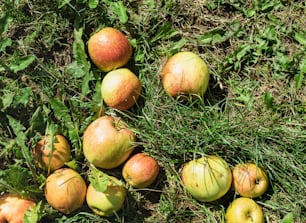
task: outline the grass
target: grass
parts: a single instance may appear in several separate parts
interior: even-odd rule
[[[181,164],[203,154],[219,154],[232,166],[241,162],[256,162],[267,170],[271,185],[266,194],[255,200],[263,207],[266,222],[305,222],[306,200],[305,156],[306,138],[306,87],[305,83],[306,63],[306,44],[305,5],[303,1],[260,0],[254,1],[235,1],[221,0],[199,1],[167,1],[137,0],[114,1],[58,0],[50,3],[40,0],[31,1],[3,0],[0,7],[0,149],[0,191],[17,193],[36,199],[40,204],[35,213],[40,222],[223,222],[226,208],[235,196],[231,191],[218,201],[210,203],[198,203],[184,190],[180,177]],[[126,121],[137,134],[139,145],[136,150],[147,152],[158,160],[162,168],[158,179],[149,189],[138,190],[128,187],[128,196],[123,209],[115,217],[103,218],[95,215],[85,206],[74,214],[65,216],[50,207],[43,196],[43,187],[47,174],[34,166],[30,150],[49,128],[68,137],[73,149],[72,157],[76,162],[78,171],[86,177],[87,165],[82,153],[82,134],[89,123],[104,112],[118,116]],[[139,75],[144,90],[138,105],[125,112],[119,112],[104,106],[100,95],[99,88],[103,75],[90,61],[87,55],[86,42],[92,33],[104,26],[113,26],[123,31],[130,39],[134,48],[133,57],[127,66]],[[211,76],[209,89],[204,98],[182,102],[169,97],[163,90],[159,76],[161,69],[167,58],[177,52],[189,50],[198,54],[208,63]],[[120,168],[109,173],[120,177]]]

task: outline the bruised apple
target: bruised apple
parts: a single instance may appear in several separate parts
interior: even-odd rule
[[[62,168],[57,170],[50,175],[48,177],[46,181],[45,190],[45,196],[47,201],[52,207],[65,214],[69,214],[76,210],[82,206],[85,200],[87,187],[85,182],[83,178],[74,170],[69,168]]]
[[[125,35],[120,31],[114,28],[110,27],[106,27],[91,36],[88,41],[88,52],[91,59],[96,66],[102,71],[107,72],[120,67],[124,66],[129,60],[132,54],[132,47],[129,41]]]
[[[60,168],[64,166],[65,162],[67,162],[70,160],[71,152],[70,146],[68,142],[64,136],[60,135],[55,135],[52,139],[49,135],[39,141],[36,145],[33,150],[33,153],[39,167],[46,170],[51,171],[53,171]]]
[[[233,172],[233,185],[236,192],[240,195],[244,197],[255,198],[260,196],[265,193],[268,187],[268,177],[266,173],[263,168],[259,166],[254,163],[241,163],[243,164],[238,164],[234,167]]]
[[[208,155],[190,161],[184,165],[181,174],[183,184],[186,189],[196,200],[204,202],[208,202],[216,200],[220,198],[227,193],[230,188],[232,180],[232,176],[231,171],[228,165],[225,160],[220,157],[213,155]]]
[[[110,216],[121,209],[124,203],[125,197],[126,197],[126,193],[125,189],[122,185],[122,184],[117,178],[110,176],[109,177],[109,182],[105,190],[104,191],[100,191],[95,188],[92,183],[88,186],[88,188],[86,196],[86,200],[89,207],[95,214],[102,216]]]
[[[264,223],[264,217],[262,209],[255,201],[250,198],[241,197],[236,199],[229,205],[229,206],[226,211],[225,217],[226,223]]]
[[[192,52],[180,52],[170,57],[164,66],[161,73],[162,83],[165,91],[171,96],[176,97],[180,95],[184,95],[203,96],[207,89],[209,81],[209,73],[208,68],[205,62],[196,54]]]
[[[83,136],[83,151],[84,155],[89,162],[95,166],[106,169],[111,169],[117,167],[123,163],[129,156],[134,149],[134,144],[136,137],[133,131],[120,119],[116,117],[105,115],[93,121],[86,129]]]
[[[121,68],[109,72],[105,76],[102,81],[101,87],[101,91],[102,97],[105,103],[110,107],[115,108],[121,110],[126,110],[132,107],[136,102],[141,92],[142,87],[140,82],[137,76],[127,68]]]
[[[159,171],[159,166],[157,161],[152,157],[145,153],[138,153],[133,156],[127,160],[123,167],[122,172],[123,177],[127,183],[136,188],[144,188],[150,185],[154,182],[158,175]]]
[[[0,198],[0,223],[22,223],[25,214],[29,209],[35,205],[35,202],[31,200],[23,198],[18,195],[8,193],[3,195]]]

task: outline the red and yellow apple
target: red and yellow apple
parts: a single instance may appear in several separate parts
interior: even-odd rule
[[[82,206],[85,200],[87,187],[85,182],[79,173],[72,169],[68,168],[62,168],[57,170],[50,175],[48,177],[46,181],[45,190],[45,196],[47,201],[52,207],[65,214],[69,214],[73,212]]]
[[[127,160],[127,161],[124,165],[122,171],[122,175],[126,182],[132,186],[136,188],[143,188],[147,187],[153,183],[157,177],[159,173],[159,166],[157,161],[152,157],[145,153],[137,153]]]
[[[102,71],[107,72],[112,70],[124,66],[128,62],[131,57],[133,51],[130,43],[126,36],[120,31],[114,28],[110,27],[105,27],[91,36],[88,41],[88,52],[91,59],[96,66]]]
[[[262,209],[255,201],[250,198],[242,197],[235,199],[229,206],[226,211],[225,217],[226,223],[264,223],[264,217]]]
[[[86,200],[89,207],[95,214],[102,216],[110,216],[121,209],[124,203],[126,195],[126,191],[122,184],[117,178],[110,176],[109,177],[109,182],[107,187],[105,191],[100,191],[96,189],[93,185],[94,184],[89,184],[86,196]]]
[[[121,68],[119,69],[113,70],[105,75],[102,81],[101,87],[101,91],[102,97],[105,103],[110,107],[115,108],[121,110],[126,110],[130,108],[135,104],[139,97],[142,88],[141,83],[137,76],[127,68]]]
[[[253,163],[241,163],[243,164],[238,164],[234,167],[233,172],[233,186],[236,192],[240,195],[244,197],[255,198],[260,196],[264,194],[266,191],[268,187],[268,177],[266,173],[263,168]]]
[[[8,222],[9,223],[22,223],[26,212],[32,207],[35,206],[35,202],[31,200],[23,198],[18,195],[13,194],[9,193],[6,193],[0,197],[0,223],[4,223]]]
[[[70,160],[71,152],[70,146],[68,142],[64,136],[60,135],[55,135],[52,139],[49,135],[39,141],[36,145],[33,150],[33,154],[37,163],[37,164],[40,168],[50,171],[48,172],[53,171],[60,168],[64,166],[65,162],[67,162]]]
[[[203,60],[203,59],[196,54],[192,52],[180,52],[169,58],[169,59],[163,67],[161,75],[162,81],[163,86],[165,91],[171,96],[176,97],[180,95],[184,95],[203,96],[207,89],[209,81],[209,72],[207,64]]]
[[[127,124],[120,119],[116,117],[105,115],[93,121],[86,129],[83,136],[83,151],[84,155],[89,162],[95,166],[106,169],[111,169],[117,167],[127,160],[129,156],[134,149],[135,145],[134,144],[136,137],[133,131],[128,128]]]
[[[220,198],[227,193],[230,188],[232,180],[232,176],[231,171],[228,165],[225,160],[218,156],[212,155],[208,155],[200,158],[195,159],[188,162],[184,165],[181,173],[182,181],[185,188],[196,200],[204,202],[210,202],[216,200]]]

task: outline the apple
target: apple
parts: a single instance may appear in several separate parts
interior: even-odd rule
[[[134,149],[135,145],[134,144],[136,137],[133,131],[120,119],[116,117],[105,115],[93,121],[86,129],[83,136],[83,151],[84,155],[89,162],[95,166],[106,169],[111,169],[117,167],[127,160],[129,156]]]
[[[47,201],[52,207],[65,214],[69,214],[76,210],[82,206],[85,200],[87,187],[85,182],[79,173],[72,169],[68,168],[62,168],[55,171],[50,175],[46,178],[45,192],[45,196]]]
[[[190,161],[186,163],[183,167],[181,174],[183,184],[185,188],[196,200],[204,202],[210,202],[216,200],[220,198],[227,193],[230,188],[232,180],[232,176],[231,171],[228,165],[225,160],[218,156],[212,155],[205,155],[205,156]]]
[[[170,57],[170,58],[163,67],[161,75],[162,81],[163,86],[165,91],[171,96],[176,97],[182,95],[190,95],[199,97],[204,95],[207,89],[209,81],[209,74],[208,67],[204,61],[196,54],[192,52],[180,52]]]
[[[105,103],[110,107],[115,108],[121,110],[126,110],[132,107],[136,102],[141,92],[142,87],[140,82],[137,76],[127,68],[120,68],[115,70],[111,71],[105,75],[102,81],[101,87],[101,91],[102,97]]]
[[[262,209],[255,201],[250,198],[242,197],[235,199],[229,206],[226,211],[225,217],[226,221],[226,223],[264,223],[264,217]]]
[[[4,222],[13,223],[22,223],[25,214],[31,207],[35,206],[35,202],[29,199],[22,198],[21,196],[15,194],[7,193],[0,197],[0,223],[6,223]]]
[[[96,66],[102,71],[107,72],[112,70],[124,66],[128,62],[131,57],[133,51],[130,43],[126,36],[120,31],[114,28],[110,27],[105,27],[91,36],[88,41],[88,52],[91,59]]]
[[[89,207],[95,214],[102,216],[110,216],[121,209],[124,203],[126,196],[126,191],[124,187],[122,185],[117,178],[110,176],[109,177],[109,182],[105,191],[100,191],[95,188],[92,183],[90,184],[89,184],[86,196],[86,200]]]
[[[157,177],[159,173],[159,166],[157,161],[152,157],[145,153],[137,153],[127,160],[127,161],[124,165],[122,171],[122,175],[126,182],[132,186],[136,188],[143,188],[147,187],[153,183]]]
[[[242,164],[238,164],[234,167],[233,172],[233,185],[236,192],[240,195],[244,197],[255,198],[260,196],[264,194],[266,191],[268,187],[268,177],[266,173],[263,168],[253,163],[244,163]]]
[[[71,152],[70,146],[68,142],[64,136],[60,135],[55,135],[52,141],[50,136],[47,136],[39,141],[37,143],[33,150],[33,154],[37,163],[40,168],[47,170],[51,172],[64,166],[65,162],[67,162],[70,160]],[[53,147],[52,149],[52,145],[53,143]]]

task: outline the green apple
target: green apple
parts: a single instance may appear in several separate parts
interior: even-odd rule
[[[164,66],[161,73],[162,83],[165,91],[170,95],[174,97],[181,95],[186,95],[203,96],[207,89],[209,81],[209,72],[208,67],[204,61],[196,54],[192,52],[180,52],[170,57]]]
[[[255,201],[250,198],[241,197],[236,199],[235,199],[229,206],[226,211],[225,217],[226,221],[226,223],[264,223],[264,217],[262,209]]]
[[[89,207],[95,214],[102,216],[110,216],[121,209],[124,203],[126,195],[126,191],[122,184],[117,178],[110,176],[108,176],[109,181],[107,187],[104,191],[100,191],[96,188],[95,188],[93,184],[89,184],[87,191],[86,200]]]
[[[196,200],[204,202],[208,202],[216,200],[220,198],[227,193],[230,188],[232,180],[232,176],[231,171],[228,165],[225,160],[220,157],[213,155],[203,156],[203,157],[192,160],[185,164],[182,170],[181,175],[183,184],[188,192],[193,196]]]
[[[136,137],[133,131],[120,119],[116,117],[105,115],[93,121],[86,129],[83,136],[83,151],[84,155],[89,162],[95,166],[106,169],[111,169],[119,166],[129,157],[130,153],[134,150]]]
[[[135,104],[138,99],[141,92],[142,88],[140,81],[136,75],[127,68],[122,68],[113,70],[105,75],[102,81],[101,87],[101,91],[102,97],[106,105],[110,107],[115,108],[119,110],[126,110],[130,108]]]

